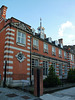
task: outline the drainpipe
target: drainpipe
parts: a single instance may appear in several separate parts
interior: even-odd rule
[[[4,78],[3,87],[6,87],[6,71],[7,61],[5,61],[5,65],[4,74]]]
[[[32,51],[32,36],[30,36],[30,85],[32,85],[32,79],[31,81],[32,73],[32,67],[31,69],[32,63],[31,53]]]

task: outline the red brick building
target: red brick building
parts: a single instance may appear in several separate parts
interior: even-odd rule
[[[20,82],[22,80],[26,80],[33,81],[33,68],[39,66],[43,67],[43,75],[44,77],[47,76],[49,67],[52,64],[54,66],[56,74],[60,77],[61,79],[62,75],[67,76],[68,69],[74,67],[74,54],[70,52],[70,51],[63,48],[63,39],[59,39],[58,41],[51,41],[53,40],[49,37],[50,38],[46,38],[46,34],[44,32],[44,27],[42,27],[42,23],[40,19],[40,27],[38,27],[38,34],[37,32],[36,34],[34,29],[31,29],[31,26],[26,24],[26,23],[19,21],[19,20],[12,17],[10,19],[6,19],[6,12],[7,8],[6,6],[2,6],[0,9],[0,69],[1,79],[2,81],[4,77],[5,61],[7,61],[6,72],[6,76],[7,84],[11,84],[13,85],[17,83],[15,82]]]

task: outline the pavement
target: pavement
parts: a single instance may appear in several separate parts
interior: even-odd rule
[[[0,100],[75,100],[75,87],[73,87],[68,89],[60,90],[60,91],[49,94],[43,94],[43,96],[38,97],[40,98],[36,97],[28,92],[22,90],[14,89],[0,87]]]
[[[34,96],[28,92],[24,92],[23,90],[12,89],[8,88],[4,88],[0,87],[0,100],[42,100],[39,98]]]
[[[41,99],[46,100],[75,100],[75,87],[72,87],[72,88],[61,90],[60,91],[49,94],[45,94],[42,96],[40,96]]]

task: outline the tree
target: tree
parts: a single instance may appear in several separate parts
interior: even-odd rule
[[[67,81],[71,83],[75,83],[75,69],[70,69],[68,73]]]
[[[44,79],[43,83],[44,87],[53,87],[58,85],[61,84],[61,83],[57,75],[56,75],[54,67],[51,65],[49,68],[49,72],[47,78]]]

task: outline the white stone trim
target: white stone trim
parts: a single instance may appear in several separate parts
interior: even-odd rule
[[[6,74],[13,74],[13,72],[6,72]],[[4,72],[3,73],[4,75]]]
[[[5,39],[9,39],[14,40],[14,38],[12,37],[7,36],[6,38],[5,36]]]
[[[30,59],[28,59],[26,60],[30,62]]]
[[[39,62],[39,64],[43,64],[43,62]]]
[[[30,55],[27,55],[27,57],[30,57]]]
[[[30,36],[27,37],[30,38]]]
[[[9,50],[5,50],[4,53],[12,53],[13,55],[14,52]]]
[[[27,79],[28,80],[30,80],[29,76]]]
[[[13,61],[7,61],[7,63],[13,64]],[[5,61],[4,62],[5,64]]]
[[[25,52],[30,53],[30,51],[22,49],[15,47],[6,45],[5,48],[10,48],[16,50],[22,51]]]
[[[30,69],[31,68],[27,68],[28,72]]]
[[[58,72],[60,71],[56,71],[54,72]]]
[[[30,45],[30,43],[26,43],[29,45]]]
[[[7,32],[6,35],[10,35],[14,36],[14,33]]]
[[[27,66],[30,66],[30,63],[27,63]]]
[[[15,43],[11,41],[10,41],[5,41],[5,45],[6,43],[13,44]]]
[[[3,18],[0,22],[0,24],[3,20]]]
[[[5,55],[4,58],[13,58],[13,56],[7,55]]]
[[[6,66],[6,69],[13,69],[13,66]],[[2,67],[5,69],[5,66]]]
[[[63,72],[65,69],[62,69]]]
[[[53,64],[48,64],[51,65]]]
[[[56,65],[56,67],[59,67],[59,65]]]
[[[15,30],[8,28],[7,27],[6,31],[10,31],[15,32]]]
[[[6,81],[9,81],[14,79],[10,77],[7,78],[6,76]],[[4,76],[3,79],[4,81]]]
[[[26,40],[30,42],[30,39],[28,39]]]
[[[29,49],[30,49],[30,47],[26,47]]]
[[[28,75],[30,75],[29,71],[27,74]]]

